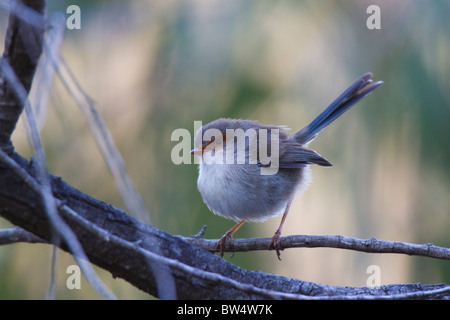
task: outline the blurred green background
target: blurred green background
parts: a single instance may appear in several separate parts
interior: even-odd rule
[[[194,235],[206,224],[206,238],[218,238],[235,223],[212,214],[203,203],[196,186],[197,166],[193,164],[174,165],[170,157],[172,148],[171,133],[178,128],[186,128],[193,134],[194,119],[206,123],[219,117],[248,118],[267,124],[286,125],[294,132],[308,123],[355,79],[367,71],[386,83],[333,124],[310,145],[334,164],[332,168],[314,167],[312,186],[294,201],[283,234],[340,234],[353,237],[386,239],[450,247],[450,147],[450,80],[450,1],[407,0],[235,1],[168,0],[150,1],[49,1],[49,12],[64,11],[74,3],[81,7],[81,30],[67,30],[61,53],[83,87],[96,102],[124,158],[130,173],[150,213],[153,225],[172,234]],[[331,285],[366,286],[368,265],[379,265],[381,272],[381,284],[400,283],[450,283],[450,265],[448,261],[398,255],[367,254],[335,249],[290,249],[282,252],[282,261],[278,261],[274,252],[236,253],[230,261],[242,267]],[[42,135],[48,159],[49,171],[94,197],[125,208],[81,112],[57,78],[51,92]],[[18,244],[0,247],[0,298],[43,299],[49,282],[51,247],[43,245]],[[74,260],[62,251],[59,256],[57,299],[84,299],[99,297],[84,281],[81,290],[68,290],[66,269]],[[121,299],[145,299],[150,297],[100,269],[101,277]],[[279,224],[280,217],[258,224],[245,224],[234,237],[271,237]],[[368,30],[366,7],[375,3],[381,8],[381,30]],[[19,124],[13,136],[17,151],[27,157],[31,156],[23,125]],[[0,11],[0,22],[2,46],[8,13]],[[12,226],[0,217],[0,228]]]

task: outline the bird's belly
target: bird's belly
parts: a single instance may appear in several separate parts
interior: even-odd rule
[[[291,179],[286,180],[286,171],[281,171],[275,175],[271,176],[264,176],[260,175],[260,168],[254,165],[238,164],[227,164],[219,165],[201,165],[198,180],[198,188],[206,205],[216,214],[233,220],[263,221],[270,217],[278,215],[283,212],[287,204],[293,197],[298,185],[301,181],[301,169],[295,169],[296,171],[290,172]]]

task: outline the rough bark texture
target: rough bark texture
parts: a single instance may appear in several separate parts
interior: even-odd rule
[[[40,23],[40,26],[33,25],[21,19],[17,16],[13,14],[10,15],[5,40],[5,47],[2,59],[3,59],[10,65],[22,84],[25,90],[29,91],[39,58],[42,51],[42,43],[44,27],[44,20],[43,15],[45,11],[45,1],[33,0],[19,1],[18,5],[24,4],[35,11],[42,14],[40,19],[33,20],[33,23]],[[10,140],[11,135],[16,125],[18,119],[23,109],[23,104],[21,100],[17,95],[15,90],[2,74],[0,77],[0,144],[3,150],[9,153],[13,150]],[[12,1],[11,6],[11,10],[21,10]]]

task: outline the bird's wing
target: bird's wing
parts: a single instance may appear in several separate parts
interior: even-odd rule
[[[291,141],[283,141],[280,150],[279,164],[279,168],[300,168],[310,164],[316,164],[322,166],[332,166],[332,164],[325,158],[315,151],[310,149],[305,148],[304,146],[295,142]]]

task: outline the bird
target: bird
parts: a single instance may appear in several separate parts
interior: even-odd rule
[[[263,125],[253,120],[220,118],[202,126],[196,132],[194,138],[194,148],[190,153],[199,157],[199,168],[197,186],[204,202],[212,212],[225,218],[234,220],[238,223],[218,240],[217,248],[222,258],[226,244],[231,242],[234,233],[246,222],[262,222],[269,218],[283,214],[278,228],[270,241],[269,250],[275,249],[277,256],[280,261],[281,233],[293,199],[300,193],[307,189],[311,181],[311,164],[327,167],[332,166],[331,162],[312,149],[308,149],[308,144],[316,138],[321,131],[359,101],[381,85],[384,81],[372,82],[373,73],[368,72],[357,79],[310,123],[290,136],[285,126]]]

